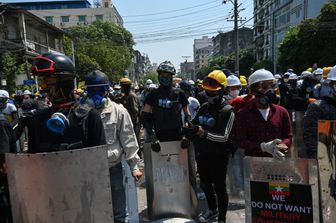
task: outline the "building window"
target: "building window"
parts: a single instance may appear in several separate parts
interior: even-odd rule
[[[96,15],[96,20],[103,20],[103,15]]]
[[[80,15],[82,16],[78,16],[78,21],[81,22],[86,22],[86,16],[84,15]]]
[[[48,23],[52,24],[53,22],[53,16],[46,16],[45,19]]]
[[[69,16],[61,16],[61,22],[65,23],[69,22]]]
[[[296,12],[296,18],[299,18],[300,16],[301,9],[298,9]]]

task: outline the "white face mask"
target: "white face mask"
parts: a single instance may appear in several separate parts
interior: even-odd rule
[[[233,98],[237,98],[239,95],[240,90],[233,90],[229,92],[229,95]]]

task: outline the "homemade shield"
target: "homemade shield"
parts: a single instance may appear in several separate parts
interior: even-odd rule
[[[318,126],[318,145],[317,156],[319,167],[320,193],[320,195],[323,223],[332,223],[336,222],[336,211],[335,213],[336,205],[336,200],[335,202],[336,194],[335,188],[336,186],[335,182],[336,176],[335,166],[336,164],[335,160],[336,150],[336,141],[335,143],[336,135],[336,121],[319,121]]]
[[[276,222],[307,223],[320,223],[319,206],[317,164],[316,160],[302,159],[287,159],[283,161],[279,161],[272,158],[254,157],[245,157],[244,162],[245,191],[246,217],[246,222]]]
[[[94,222],[105,223],[113,222],[113,215],[109,173],[107,155],[107,148],[103,146],[74,150],[48,153],[30,154],[6,154],[6,161],[8,168],[8,177],[10,192],[10,196],[14,223],[58,223],[62,222],[73,223],[90,223]]]
[[[190,218],[191,214],[191,201],[188,170],[188,153],[187,149],[180,149],[181,141],[171,141],[169,142],[160,142],[161,150],[157,152],[152,151],[150,142],[144,145],[145,168],[146,180],[148,215],[151,220],[170,217],[177,217]]]

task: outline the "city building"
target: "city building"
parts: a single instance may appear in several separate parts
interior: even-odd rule
[[[213,45],[212,56],[216,57],[219,56],[228,56],[236,51],[236,46],[235,42],[236,38],[236,35],[234,31],[228,31],[230,32],[220,33],[211,40],[213,41]],[[253,41],[253,30],[249,28],[243,27],[239,29],[239,49],[245,49],[247,48],[252,47]]]
[[[194,64],[193,62],[189,62],[185,61],[186,62],[180,63],[180,71],[182,76],[188,79],[192,79],[192,78],[194,74]]]
[[[197,74],[200,70],[203,67],[208,65],[208,57],[210,53],[212,50],[213,43],[212,42],[212,38],[207,37],[209,36],[204,36],[200,39],[194,39],[193,51],[194,67],[194,74]],[[191,78],[194,79],[194,76]]]
[[[22,8],[28,10],[32,13],[42,18],[51,24],[59,28],[65,29],[72,26],[83,25],[88,25],[97,20],[102,20],[111,22],[116,24],[123,27],[123,19],[119,14],[117,10],[112,3],[112,0],[101,0],[101,2],[97,2],[96,7],[92,7],[91,3],[87,0],[29,0],[25,1],[19,0],[3,0],[1,1],[13,6]]]
[[[68,35],[64,31],[50,24],[44,20],[28,11],[10,6],[5,4],[0,4],[0,54],[6,51],[22,53],[23,57],[30,59],[40,54],[52,51],[64,52],[62,40],[64,35]]]
[[[329,0],[254,0],[254,31],[253,36],[256,52],[256,60],[271,60],[275,62],[277,61],[277,55],[279,46],[289,28],[298,24],[305,19],[317,17],[321,8]]]
[[[135,49],[134,54],[130,67],[128,69],[128,77],[134,82],[135,82],[141,78],[144,75],[145,71],[145,63],[146,57],[142,55],[140,51],[136,50]]]

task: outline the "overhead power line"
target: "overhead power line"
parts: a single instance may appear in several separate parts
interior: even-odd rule
[[[173,10],[165,11],[154,13],[145,14],[135,15],[130,15],[122,16],[123,18],[132,17],[143,17],[156,15],[160,15],[164,14],[177,12],[191,9],[199,7],[210,4],[215,2],[219,2],[219,0],[216,0],[212,1],[201,4],[189,7]]]

